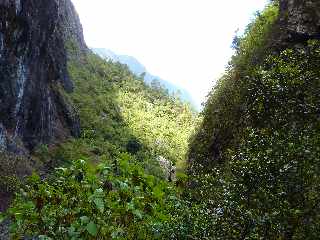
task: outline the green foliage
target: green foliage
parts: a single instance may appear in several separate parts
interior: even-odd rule
[[[278,2],[273,4],[270,4],[265,8],[263,12],[257,12],[255,20],[250,23],[247,27],[245,33],[242,37],[236,37],[236,43],[234,47],[236,53],[233,57],[231,63],[233,66],[240,67],[245,67],[246,64],[254,65],[259,62],[264,58],[269,46],[268,42],[270,41],[269,36],[270,38],[273,28],[274,30],[274,25],[278,18],[279,10],[279,6]]]
[[[268,47],[271,35],[278,16],[278,4],[271,4],[261,13],[256,14],[256,19],[248,26],[244,36],[237,37],[235,49],[236,51],[225,74],[218,82],[211,92],[202,114],[203,120],[191,142],[189,154],[189,158],[197,160],[195,165],[191,164],[190,168],[199,171],[203,171],[210,170],[211,166],[224,161],[226,157],[228,149],[237,146],[238,142],[242,138],[243,130],[249,123],[247,118],[243,117],[246,113],[248,107],[246,102],[248,87],[254,67],[259,65],[268,54],[270,50]]]
[[[16,191],[19,187],[20,185],[20,180],[32,172],[33,167],[26,158],[21,156],[16,156],[12,154],[0,152],[0,193],[12,193]]]
[[[320,231],[319,199],[320,176],[319,161],[320,157],[319,92],[320,41],[310,41],[302,47],[284,50],[279,53],[269,54],[258,64],[250,64],[244,68],[241,61],[235,63],[213,92],[204,113],[204,123],[196,138],[200,143],[194,142],[193,150],[202,145],[206,154],[192,154],[195,158],[190,168],[192,206],[189,221],[200,225],[195,229],[190,228],[188,234],[196,238],[231,239],[317,239]],[[241,49],[235,58],[241,59]],[[236,91],[237,85],[241,90]],[[196,214],[199,210],[203,214]]]
[[[30,177],[25,187],[21,189],[6,216],[12,220],[12,238],[35,237],[42,239],[318,239],[320,231],[320,166],[319,82],[320,70],[320,41],[311,41],[293,48],[275,51],[271,48],[273,32],[278,26],[278,1],[274,1],[249,25],[244,36],[237,38],[234,43],[236,52],[226,72],[211,93],[202,115],[203,120],[192,140],[189,156],[188,175],[182,173],[189,137],[199,120],[189,106],[172,96],[155,81],[148,87],[141,77],[134,76],[125,65],[103,61],[91,53],[79,61],[72,60],[69,64],[69,71],[77,86],[73,94],[61,93],[69,101],[75,103],[81,118],[82,136],[55,147],[40,146],[35,156],[43,162],[64,163],[65,167],[56,168],[53,174],[42,180],[35,174]],[[156,160],[160,155],[176,164],[179,169],[175,186],[163,180],[163,174]],[[71,51],[78,51],[70,45]],[[1,214],[0,221],[5,218]]]
[[[149,91],[140,91],[142,90],[131,91],[127,90],[119,92],[119,100],[124,120],[128,123],[134,134],[137,136],[158,155],[162,156],[169,160],[182,166],[184,161],[187,150],[189,137],[193,130],[196,119],[195,114],[188,105],[181,103],[177,100],[166,96],[158,97],[154,96],[154,88]],[[136,89],[138,84],[135,84]]]
[[[214,236],[218,239],[239,239],[245,237],[249,239],[301,239],[307,237],[307,239],[316,239],[319,232],[319,212],[318,203],[320,198],[319,191],[320,184],[319,171],[319,144],[318,131],[304,131],[288,134],[287,130],[272,131],[247,129],[247,135],[240,148],[231,155],[224,167],[217,167],[213,169],[211,174],[194,177],[198,187],[193,196],[203,201],[197,205],[201,207],[202,212],[211,211],[210,218],[205,214],[200,215],[193,214],[191,218],[193,222],[203,221],[204,229],[209,230],[208,236]],[[191,234],[200,238],[205,237],[204,232],[197,229]]]
[[[76,87],[75,91],[70,97],[77,107],[80,114],[82,130],[82,137],[88,146],[97,150],[106,155],[111,159],[120,152],[128,151],[141,157],[137,157],[142,161],[147,161],[146,166],[154,165],[154,157],[161,155],[175,163],[179,162],[182,166],[184,161],[188,143],[188,139],[192,131],[197,120],[196,115],[191,109],[191,107],[181,102],[180,100],[168,95],[161,87],[153,88],[146,85],[141,78],[135,76],[128,70],[127,66],[111,62],[105,62],[93,54],[89,54],[84,65],[74,61],[70,62],[69,69],[72,79],[74,79]],[[149,162],[148,158],[153,158]]]
[[[99,164],[95,170],[91,171],[85,160],[74,161],[70,167],[64,168],[57,168],[56,174],[45,181],[41,181],[37,175],[31,176],[26,185],[17,196],[14,204],[9,211],[9,216],[14,223],[11,227],[12,237],[17,238],[24,236],[41,236],[53,239],[156,239],[159,233],[155,226],[168,220],[167,206],[171,206],[171,198],[175,193],[168,183],[159,180],[153,176],[145,174],[143,169],[128,162],[134,161],[133,157],[127,154],[122,154],[122,158],[118,159],[120,163],[119,166],[104,164]]]
[[[161,156],[178,165],[181,172],[184,166],[188,140],[198,119],[189,105],[170,95],[159,85],[147,86],[142,79],[132,74],[126,66],[117,63],[107,62],[90,53],[78,60],[71,58],[68,66],[70,75],[76,85],[73,93],[67,94],[59,85],[56,90],[69,102],[74,104],[80,116],[82,133],[80,138],[69,140],[59,145],[53,146],[40,145],[34,152],[32,158],[53,171],[43,181],[37,174],[32,175],[17,195],[7,215],[11,220],[11,236],[15,239],[26,237],[39,237],[39,239],[161,239],[169,233],[170,222],[174,220],[171,212],[184,201],[178,199],[181,190],[163,180],[165,176],[156,159]],[[67,46],[71,55],[78,55],[77,49],[71,43]],[[186,177],[181,173],[181,186],[186,184]]]

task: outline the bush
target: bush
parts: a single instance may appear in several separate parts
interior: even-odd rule
[[[142,145],[139,140],[135,139],[130,139],[127,144],[126,147],[127,151],[132,154],[136,154],[138,152],[142,149]]]
[[[19,188],[20,184],[20,180],[21,180],[25,177],[31,174],[33,168],[32,167],[29,161],[29,160],[22,156],[17,156],[12,154],[6,153],[1,153],[0,158],[0,191],[4,193],[13,193]]]
[[[9,210],[9,216],[13,223],[11,227],[12,237],[17,238],[24,236],[40,236],[53,239],[138,239],[154,239],[158,237],[159,230],[156,226],[170,219],[167,209],[170,205],[172,189],[166,182],[160,181],[153,176],[144,174],[142,169],[129,163],[130,155],[124,154],[119,161],[118,171],[114,165],[101,164],[93,172],[84,160],[75,161],[69,168],[58,168],[55,175],[46,181],[42,181],[37,175],[31,176],[25,186],[15,200],[14,204]]]

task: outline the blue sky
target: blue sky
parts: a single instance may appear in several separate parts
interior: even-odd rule
[[[263,9],[268,0],[141,0],[73,0],[81,19],[87,44],[91,47],[100,47],[110,49],[119,54],[124,54],[134,56],[145,65],[149,72],[184,88],[189,91],[198,105],[205,100],[207,95],[223,72],[226,65],[232,54],[230,47],[233,37],[238,28],[241,32],[253,17],[254,12]]]

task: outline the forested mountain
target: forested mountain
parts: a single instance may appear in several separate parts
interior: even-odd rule
[[[138,76],[143,75],[145,82],[149,85],[158,85],[162,86],[166,89],[168,89],[169,94],[174,95],[178,95],[184,101],[189,103],[199,111],[199,108],[192,97],[189,92],[181,87],[177,86],[172,83],[161,78],[153,75],[147,71],[146,67],[135,58],[131,56],[125,55],[120,55],[116,54],[110,50],[102,48],[92,48],[92,51],[100,56],[100,57],[127,65],[132,72]]]
[[[143,78],[134,73],[124,64],[103,59],[89,50],[84,41],[80,22],[70,0],[17,1],[7,0],[0,3],[0,239],[219,239],[319,239],[320,229],[320,137],[320,67],[320,3],[316,0],[287,0],[271,1],[263,12],[257,14],[243,36],[237,36],[233,43],[235,51],[225,74],[212,90],[202,113],[198,116],[191,107],[159,85],[148,85]]]
[[[80,22],[70,0],[48,1],[12,1],[0,2],[0,72],[1,76],[0,85],[0,153],[0,211],[6,210],[11,199],[11,206],[4,214],[0,214],[0,239],[8,239],[9,223],[11,239],[33,238],[48,239],[142,239],[163,235],[164,227],[169,220],[170,209],[177,200],[177,194],[174,182],[185,183],[184,169],[189,137],[198,121],[196,112],[178,98],[169,94],[167,90],[160,85],[149,85],[140,77],[131,72],[127,66],[117,62],[105,61],[90,51],[84,43]]]
[[[203,121],[192,141],[189,153],[189,169],[192,180],[190,186],[191,197],[206,210],[206,218],[211,219],[201,223],[201,229],[211,229],[198,235],[201,239],[211,236],[218,239],[319,239],[320,228],[319,190],[320,184],[320,127],[319,111],[320,101],[319,95],[320,91],[319,71],[320,61],[319,49],[320,45],[320,2],[316,0],[310,1],[292,0],[273,1],[262,13],[257,14],[256,19],[248,26],[245,35],[235,38],[234,45],[236,51],[225,74],[211,92],[209,99],[203,112]]]

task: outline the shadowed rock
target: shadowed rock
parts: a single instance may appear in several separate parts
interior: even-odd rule
[[[280,18],[279,18],[281,33],[281,40],[285,44],[289,42],[296,44],[296,43],[305,42],[311,39],[320,39],[320,1],[316,0],[308,0],[304,1],[298,0],[280,0]]]
[[[0,0],[0,150],[6,149],[15,152],[18,148],[31,150],[40,143],[50,143],[64,139],[70,135],[78,136],[80,132],[79,118],[75,110],[63,97],[63,92],[73,92],[73,84],[69,77],[67,70],[67,63],[68,57],[66,46],[73,44],[81,52],[87,51],[83,36],[81,24],[73,6],[70,0]]]
[[[161,168],[162,169],[165,176],[165,179],[169,181],[170,182],[175,182],[176,180],[176,168],[172,163],[172,162],[168,160],[161,156],[159,156],[158,155],[157,160]]]

